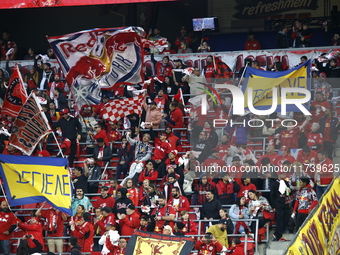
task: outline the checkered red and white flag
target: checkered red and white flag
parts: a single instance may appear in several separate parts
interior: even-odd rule
[[[117,122],[120,119],[130,114],[136,113],[139,115],[143,114],[142,113],[143,106],[143,102],[145,99],[146,93],[144,92],[137,96],[132,98],[118,99],[113,100],[107,103],[104,107],[103,112],[102,110],[102,115],[105,120],[113,122]]]

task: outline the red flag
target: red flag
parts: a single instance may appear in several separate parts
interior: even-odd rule
[[[36,146],[43,137],[51,131],[48,121],[40,105],[37,101],[37,99],[34,93],[31,93],[25,103],[22,107],[15,120],[12,128],[12,132],[9,143],[10,144],[23,152],[28,155],[31,155]]]
[[[5,95],[1,113],[16,118],[23,105],[27,99],[28,96],[24,87],[22,77],[19,70],[18,66],[16,65],[10,80],[8,88]]]
[[[183,89],[179,88],[178,92],[175,96],[174,94],[174,99],[175,99],[179,102],[180,102],[184,105],[185,104],[184,101],[183,97],[182,90]]]
[[[131,114],[136,113],[139,115],[143,114],[142,113],[142,108],[143,102],[145,99],[146,93],[145,95],[145,92],[137,96],[132,98],[119,99],[113,100],[105,104],[103,111],[101,113],[104,119],[108,121],[115,122],[124,117]]]

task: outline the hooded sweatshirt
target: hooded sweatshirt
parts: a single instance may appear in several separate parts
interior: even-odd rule
[[[128,198],[127,197],[127,192],[128,192],[126,188],[121,188],[117,191],[121,192],[121,198],[118,198],[115,203],[113,210],[113,213],[117,214],[120,209],[126,209],[129,204],[133,204],[131,200]]]

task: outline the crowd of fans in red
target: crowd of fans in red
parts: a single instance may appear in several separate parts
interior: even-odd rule
[[[104,254],[124,254],[127,242],[135,229],[170,235],[193,236],[198,254],[213,254],[228,249],[233,254],[243,254],[243,244],[239,238],[227,238],[231,234],[247,234],[252,237],[263,234],[265,225],[275,223],[274,241],[285,241],[282,236],[287,226],[293,231],[300,227],[333,179],[333,171],[318,172],[314,170],[335,168],[332,162],[335,144],[338,137],[339,121],[333,114],[335,104],[328,101],[338,90],[324,77],[338,77],[337,60],[326,60],[322,63],[316,62],[319,71],[313,80],[314,98],[311,104],[311,118],[295,112],[289,117],[297,122],[289,121],[283,126],[284,117],[276,114],[268,117],[276,120],[260,129],[250,128],[247,124],[241,125],[214,127],[211,121],[215,119],[232,119],[238,123],[252,119],[253,115],[235,116],[229,115],[231,96],[225,91],[221,91],[223,105],[214,105],[211,101],[208,116],[203,116],[199,105],[189,107],[187,94],[193,94],[199,82],[231,82],[234,75],[231,69],[219,59],[208,56],[206,65],[202,70],[195,66],[192,75],[174,72],[167,55],[159,62],[155,61],[157,81],[148,86],[148,99],[143,103],[144,110],[143,115],[132,114],[114,123],[106,122],[101,115],[101,111],[112,98],[131,97],[131,92],[124,87],[114,92],[104,91],[100,105],[83,105],[77,116],[73,116],[67,100],[69,89],[58,74],[53,74],[49,62],[39,64],[40,56],[33,57],[35,66],[24,78],[28,92],[33,91],[42,100],[46,115],[53,129],[61,140],[61,152],[49,135],[36,149],[34,156],[68,156],[70,166],[73,170],[73,180],[75,195],[72,201],[72,215],[66,215],[46,203],[26,205],[16,211],[16,216],[11,212],[6,201],[1,201],[0,224],[0,244],[5,255],[16,249],[14,236],[27,241],[31,253],[45,251],[61,253],[65,249],[63,237],[76,236],[79,244],[70,241],[73,250],[79,249],[83,252],[100,251]],[[20,151],[7,144],[14,118],[2,116],[0,136],[3,155],[21,155]],[[0,70],[0,96],[2,100],[6,90],[6,74]],[[253,140],[260,135],[265,142],[259,150],[254,151]],[[228,166],[231,171],[222,172],[212,171],[218,166]],[[176,70],[185,68],[181,60],[174,60]],[[258,231],[255,223],[243,220],[256,219],[260,222]],[[144,67],[144,75],[147,80],[151,75],[148,69]],[[242,169],[257,169],[250,173],[243,173]],[[289,154],[296,149],[301,149],[296,156]],[[180,87],[184,91],[183,99],[178,92]],[[260,68],[255,60],[250,66]],[[296,220],[289,226],[291,216]],[[203,239],[197,239],[197,235],[204,235]],[[279,171],[264,171],[271,168]],[[255,116],[264,119],[269,116]]]

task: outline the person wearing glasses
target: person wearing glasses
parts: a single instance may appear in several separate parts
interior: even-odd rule
[[[98,123],[94,125],[94,132],[89,131],[88,134],[88,135],[92,136],[92,139],[93,141],[99,139],[97,138],[102,138],[104,141],[105,145],[107,145],[108,147],[109,143],[108,138],[106,133],[104,129],[103,129],[101,124],[99,123]]]

